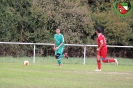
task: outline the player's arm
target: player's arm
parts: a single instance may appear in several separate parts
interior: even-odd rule
[[[65,43],[63,41],[57,48],[54,43],[54,48],[52,49],[57,50],[63,45],[61,44],[63,44]]]
[[[56,42],[54,42],[54,48],[56,48]]]
[[[64,43],[63,41],[57,48],[57,49],[61,47]]]
[[[103,40],[100,40],[100,45],[98,49],[97,47],[97,51],[99,51],[103,46]]]
[[[54,42],[54,46],[53,49],[56,50],[56,42]]]
[[[54,45],[53,49],[56,50],[56,42],[54,41]],[[54,36],[54,40],[55,40],[55,34]]]

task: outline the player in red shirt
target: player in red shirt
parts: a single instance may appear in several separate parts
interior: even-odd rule
[[[103,59],[101,60],[105,63],[112,63],[113,62],[117,64],[118,66],[118,62],[117,59],[112,59],[106,58],[107,52],[106,40],[104,35],[102,33],[102,29],[99,27],[96,28],[96,33],[98,37],[97,38],[97,42],[98,46],[97,51],[97,70],[94,71],[101,71],[101,63],[100,59]]]

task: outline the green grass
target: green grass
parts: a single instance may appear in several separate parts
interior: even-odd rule
[[[94,72],[94,71],[96,68],[96,59],[94,58],[90,58],[86,60],[86,65],[83,65],[83,59],[81,58],[76,58],[62,59],[62,63],[63,63],[62,67],[59,67],[58,68],[56,59],[53,58],[55,57],[44,57],[46,58],[41,57],[37,57],[36,59],[36,63],[34,65],[32,62],[32,58],[25,57],[19,58],[5,57],[1,57],[0,60],[0,88],[133,88],[133,59],[124,59],[118,58],[119,64],[117,67],[114,63],[108,64],[102,64],[102,71],[100,72]],[[30,62],[29,66],[22,65],[24,60],[29,60]]]

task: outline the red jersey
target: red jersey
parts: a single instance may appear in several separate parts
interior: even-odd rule
[[[106,40],[104,35],[100,33],[101,34],[98,34],[97,42],[98,46],[99,49],[100,45],[100,42],[103,41],[103,45],[101,49],[105,47],[106,47]]]

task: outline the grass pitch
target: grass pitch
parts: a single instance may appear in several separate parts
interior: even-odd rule
[[[0,60],[0,88],[133,88],[133,59],[124,59],[118,58],[119,64],[118,66],[112,63],[110,64],[102,64],[102,70],[101,72],[97,72],[93,71],[96,69],[96,59],[94,58],[90,58],[86,60],[86,65],[83,65],[83,59],[81,58],[76,58],[62,59],[62,67],[59,67],[58,68],[56,59],[53,57],[44,57],[46,58],[41,57],[37,57],[36,59],[36,63],[34,65],[32,62],[32,58],[24,57],[19,58],[5,57],[1,57]],[[29,60],[30,62],[29,66],[22,65],[24,60]]]

